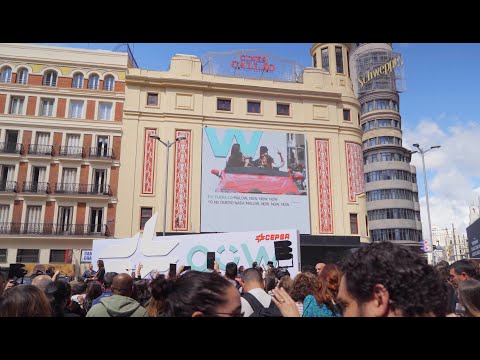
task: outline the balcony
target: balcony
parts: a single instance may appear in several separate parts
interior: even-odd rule
[[[51,145],[30,144],[28,148],[28,154],[31,155],[50,156],[54,155],[53,154],[53,146]]]
[[[18,188],[17,187],[17,182],[15,181],[8,181],[0,180],[0,192],[17,192]]]
[[[58,156],[60,157],[77,158],[81,159],[81,158],[85,157],[85,153],[83,147],[73,146],[60,146],[59,149]]]
[[[31,193],[48,194],[52,191],[50,191],[50,186],[48,182],[30,182],[24,181],[23,183],[22,192],[27,193]]]
[[[91,184],[66,183],[65,183],[57,183],[55,187],[55,194],[70,194],[91,195],[112,196],[110,187],[109,185]]]
[[[20,143],[13,143],[7,142],[3,142],[1,143],[0,144],[0,153],[15,154],[23,154],[23,145]]]
[[[112,159],[115,157],[114,154],[113,149],[111,148],[91,147],[93,148],[90,148],[89,157],[92,158]]]
[[[70,224],[57,224],[35,223],[31,224],[25,223],[0,223],[0,235],[10,234],[11,235],[36,235],[53,236],[51,235],[60,236],[109,236],[108,226],[100,224],[78,224],[74,225]]]

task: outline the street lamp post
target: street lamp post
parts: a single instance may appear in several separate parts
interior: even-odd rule
[[[166,148],[166,158],[165,181],[164,202],[164,210],[163,231],[163,235],[165,238],[166,226],[167,202],[168,187],[169,155],[169,151],[170,147],[176,143],[178,141],[184,140],[187,138],[183,137],[179,137],[177,138],[172,142],[168,141],[166,142],[162,141],[158,135],[150,135],[150,138],[157,140],[163,144]]]
[[[429,205],[429,199],[428,192],[427,179],[425,167],[424,154],[433,149],[439,148],[442,147],[438,145],[434,146],[431,146],[429,149],[425,150],[421,148],[419,144],[414,144],[412,145],[418,149],[418,151],[413,151],[412,154],[417,152],[421,154],[422,160],[424,179],[425,190],[426,198],[427,209],[428,221],[429,228],[430,242],[432,254],[432,262],[434,266],[435,264],[435,260],[433,250],[433,238],[432,234],[431,221]]]

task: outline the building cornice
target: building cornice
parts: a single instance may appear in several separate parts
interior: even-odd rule
[[[21,85],[7,84],[4,83],[0,85],[0,93],[6,92],[14,94],[29,94],[43,97],[50,96],[60,96],[79,97],[86,98],[105,99],[121,101],[125,101],[125,94],[120,92],[84,89],[68,88],[64,88],[44,86]]]
[[[33,119],[25,116],[17,116],[10,114],[0,114],[0,126],[7,126],[25,128],[53,128],[56,130],[72,130],[95,131],[112,132],[110,133],[121,134],[122,132],[122,122],[93,120],[84,120],[65,118],[57,118],[35,117]]]
[[[359,108],[359,103],[355,97],[341,94],[337,92],[333,92],[309,90],[298,88],[281,88],[271,87],[264,85],[237,84],[233,83],[216,82],[212,81],[191,79],[155,78],[143,76],[131,75],[126,76],[127,87],[132,86],[155,87],[169,87],[186,88],[196,90],[219,92],[217,91],[265,95],[311,100],[331,101],[349,103]]]
[[[327,124],[318,124],[307,122],[299,122],[294,119],[288,120],[282,119],[282,122],[268,121],[261,122],[257,119],[217,117],[200,115],[187,114],[169,113],[154,114],[150,113],[134,111],[124,111],[124,122],[133,121],[154,121],[164,123],[176,123],[180,121],[183,123],[188,123],[193,125],[210,126],[218,126],[222,127],[227,122],[231,124],[238,124],[238,127],[249,126],[257,128],[264,125],[271,129],[288,131],[294,128],[300,128],[303,130],[328,132],[333,133],[350,134],[357,137],[362,137],[362,130],[355,127]],[[360,138],[358,143],[361,143]]]

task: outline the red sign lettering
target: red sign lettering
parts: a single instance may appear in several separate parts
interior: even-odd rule
[[[231,60],[231,67],[235,69],[242,69],[259,71],[263,71],[272,72],[276,69],[274,64],[268,64],[268,59],[265,57],[246,55],[240,55],[238,60]]]

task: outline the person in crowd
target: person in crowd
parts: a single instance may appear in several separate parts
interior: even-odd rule
[[[113,296],[102,298],[99,303],[91,307],[86,316],[89,317],[147,317],[146,310],[137,301],[131,298],[133,289],[133,279],[130,275],[123,273],[116,276],[113,280],[111,288],[113,293]]]
[[[39,287],[31,285],[21,285],[19,286],[15,286],[4,293],[3,297],[0,298],[0,317],[52,317],[52,310],[45,294]]]
[[[48,284],[50,284],[52,281],[52,277],[49,275],[38,275],[40,276],[36,276],[32,281],[32,285],[37,287],[41,289],[44,292]]]
[[[283,276],[279,281],[277,287],[277,288],[281,288],[285,289],[286,292],[291,295],[291,293],[293,289],[293,281],[288,274],[287,276]],[[303,303],[302,304],[303,306]]]
[[[336,307],[335,299],[337,295],[339,286],[340,273],[337,267],[332,264],[327,264],[322,270],[314,288],[313,293],[306,296],[303,303],[303,317],[336,317],[340,316],[340,312]]]
[[[243,274],[245,270],[245,268],[242,264],[238,269],[237,279],[238,278],[240,278],[243,282]]]
[[[82,276],[84,279],[88,279],[92,278],[96,275],[96,271],[93,268],[93,264],[90,263],[89,265],[89,269],[85,270]]]
[[[264,290],[264,283],[261,272],[254,268],[250,268],[244,271],[244,281],[243,294],[248,293],[252,295],[266,308],[270,306],[272,297]],[[248,317],[253,314],[254,310],[248,301],[243,297],[241,299],[241,311],[244,317]]]
[[[148,317],[158,317],[163,316],[165,306],[166,298],[164,294],[165,288],[172,284],[167,280],[163,274],[159,274],[158,276],[151,281],[148,286],[151,296],[146,308]]]
[[[50,304],[52,311],[52,317],[80,317],[80,315],[73,312],[69,309],[71,292],[71,286],[63,281],[57,280],[48,284],[45,290],[45,293]]]
[[[87,283],[83,281],[79,281],[77,285],[76,285],[71,289],[73,289],[71,299],[72,303],[77,303],[72,305],[72,311],[73,311],[80,314],[80,315],[85,317],[86,313],[83,308],[83,304],[86,294],[88,286],[88,284]],[[79,307],[79,311],[78,313],[78,309]],[[77,306],[78,303],[78,307]]]
[[[6,277],[5,276],[3,272],[0,272],[0,296],[2,296],[4,292],[5,287],[7,283]]]
[[[463,281],[458,285],[459,295],[459,300],[461,304],[465,309],[465,317],[480,317],[480,281],[473,279],[469,279],[464,281]]]
[[[111,286],[113,282],[113,279],[119,274],[115,272],[109,272],[105,274],[104,278],[103,289],[103,293],[92,302],[92,306],[98,304],[102,298],[112,296],[113,292],[111,290]]]
[[[94,277],[93,278],[94,281],[98,281],[103,284],[105,273],[105,269],[103,260],[98,260],[97,262],[98,270]]]
[[[447,296],[442,280],[421,254],[410,248],[385,241],[373,243],[359,249],[344,260],[341,268],[343,275],[341,279],[337,301],[343,311],[343,317],[384,317],[388,316],[409,317],[418,317],[445,316],[446,312]]]
[[[327,264],[320,262],[315,265],[315,270],[317,275],[320,275],[321,272],[323,268]]]
[[[242,289],[242,284],[236,279],[237,273],[237,267],[236,263],[232,262],[230,262],[226,264],[225,273],[225,277],[230,283],[236,287],[236,289],[240,291],[241,287]]]
[[[469,259],[469,262],[474,266],[476,274],[474,278],[480,281],[480,260],[478,259]]]
[[[451,314],[455,312],[455,306],[458,301],[454,287],[450,280],[449,265],[447,261],[443,260],[434,266],[434,267],[438,273],[442,280],[447,293],[447,314]]]
[[[101,282],[96,281],[91,281],[88,285],[86,293],[83,302],[83,308],[86,314],[87,313],[93,305],[93,301],[102,295],[103,291]]]
[[[151,294],[148,287],[149,283],[149,281],[145,279],[146,280],[139,280],[135,281],[133,285],[133,289],[132,298],[138,301],[141,306],[145,308],[150,300]]]
[[[457,285],[463,281],[476,277],[476,270],[474,266],[470,261],[465,259],[462,259],[457,261],[450,265],[450,279]]]
[[[267,271],[267,272],[264,279],[264,288],[268,295],[273,295],[272,290],[276,287],[277,283],[277,279],[273,271]]]
[[[242,317],[241,309],[240,296],[238,291],[227,279],[215,272],[200,272],[191,270],[176,280],[166,279],[161,285],[161,291],[157,292],[152,287],[152,296],[158,301],[162,301],[165,306],[161,316],[168,317]]]
[[[306,273],[307,272],[315,275],[317,274],[315,269],[316,268],[311,265],[304,265],[303,267],[302,265],[301,271],[302,273]]]
[[[306,297],[315,293],[319,281],[318,277],[310,272],[301,272],[296,275],[293,281],[293,285],[292,289],[290,293],[292,298],[297,305],[297,309],[302,316],[303,312],[303,304]]]

